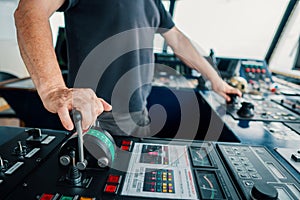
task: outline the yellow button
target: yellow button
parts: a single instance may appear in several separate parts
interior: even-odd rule
[[[94,200],[94,198],[84,197],[80,197],[80,200]]]
[[[167,190],[163,190],[163,193],[167,193]]]

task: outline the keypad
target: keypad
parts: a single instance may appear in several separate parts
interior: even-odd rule
[[[174,173],[173,170],[161,169],[146,169],[146,173],[145,174],[143,191],[151,192],[166,193],[175,193],[174,177]]]

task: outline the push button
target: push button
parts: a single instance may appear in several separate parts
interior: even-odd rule
[[[132,141],[128,140],[123,140],[122,142],[122,146],[131,146],[132,145]]]
[[[122,145],[121,148],[121,150],[126,151],[130,151],[130,146],[126,146]]]
[[[107,183],[112,183],[119,184],[121,180],[121,176],[117,175],[114,175],[110,174],[107,180]]]
[[[78,200],[96,200],[96,198],[84,197],[80,197],[80,199]]]
[[[133,143],[131,140],[122,140],[121,149],[121,150],[126,151],[130,151],[131,147]]]
[[[67,196],[63,196],[59,199],[62,200],[73,200],[73,197]]]
[[[243,181],[245,186],[249,187],[254,185],[254,182],[249,180],[245,180],[247,181]]]
[[[106,193],[116,194],[117,193],[118,185],[106,184],[104,191]]]
[[[296,162],[300,162],[300,155],[298,154],[292,154],[291,158]]]
[[[44,193],[40,198],[39,200],[52,200],[54,196],[53,194],[46,194]]]

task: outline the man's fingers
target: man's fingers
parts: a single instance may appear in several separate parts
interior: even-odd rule
[[[233,94],[237,94],[240,98],[242,95],[241,91],[235,88],[230,88],[228,92],[226,93]]]
[[[72,121],[70,116],[69,111],[67,108],[68,107],[63,107],[58,110],[58,115],[63,125],[66,129],[71,131],[74,127],[74,125]]]
[[[228,103],[231,99],[230,96],[225,93],[221,93],[221,95]]]
[[[101,101],[103,108],[103,110],[106,111],[111,111],[112,110],[112,106],[104,100],[101,98],[97,98]]]

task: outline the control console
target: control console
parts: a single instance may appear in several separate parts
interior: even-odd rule
[[[300,115],[294,112],[293,110],[285,108],[281,103],[278,103],[273,100],[264,97],[260,95],[244,94],[243,98],[239,100],[236,100],[227,104],[227,111],[234,119],[239,120],[263,121],[270,122],[280,122],[295,123],[300,124]]]
[[[83,151],[87,164],[85,169],[80,169],[76,164],[80,158],[78,156],[77,144],[72,144],[73,136],[66,140],[66,135],[53,133],[42,130],[41,134],[48,135],[40,142],[25,142],[30,136],[24,131],[17,137],[0,147],[2,173],[0,177],[0,198],[5,200],[26,199],[53,200],[61,199],[65,200],[128,199],[221,199],[225,200],[248,199],[289,199],[293,200],[300,199],[300,183],[273,155],[269,150],[262,146],[252,146],[234,143],[227,143],[181,140],[155,139],[156,138],[143,139],[128,137],[114,137],[115,145],[114,154],[107,154],[114,157],[108,165],[104,166],[96,162],[95,156],[91,150],[85,147]],[[105,152],[106,147],[110,148],[111,140],[106,143],[101,143],[103,152],[99,158],[107,156]],[[50,136],[55,137],[48,145],[41,144]],[[91,143],[99,150],[100,141],[96,139],[99,143]],[[97,135],[99,139],[103,142],[108,138]],[[62,162],[62,156],[68,157],[68,162]],[[25,148],[27,153],[21,153]],[[31,158],[25,158],[32,154]]]
[[[67,137],[67,132],[49,130],[33,129],[26,129],[22,130],[16,129],[17,132],[21,132],[17,136],[0,147],[0,199],[5,199],[6,196],[13,192],[14,188],[19,185],[26,185],[26,182],[21,182],[43,164],[48,158],[61,144]]]

